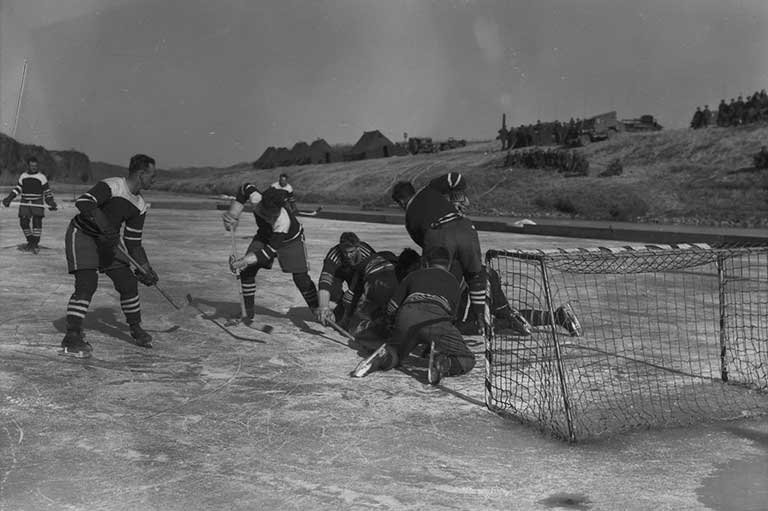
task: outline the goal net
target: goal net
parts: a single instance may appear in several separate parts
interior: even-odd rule
[[[531,322],[533,334],[524,336],[499,319],[494,319],[486,337],[486,404],[491,410],[510,415],[563,439],[574,441],[636,428],[686,424],[702,420],[725,419],[755,415],[768,410],[768,247],[715,248],[702,244],[628,246],[619,248],[487,251],[486,260],[489,273],[497,272],[507,302]],[[580,325],[580,333],[569,320],[568,308],[572,309]]]

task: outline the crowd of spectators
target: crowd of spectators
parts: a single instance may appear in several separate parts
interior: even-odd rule
[[[732,98],[728,104],[723,98],[720,103],[716,112],[711,111],[707,105],[702,109],[698,106],[690,124],[691,128],[698,129],[714,126],[722,127],[743,125],[768,120],[768,94],[765,89],[755,93],[745,100],[741,95],[736,99]]]

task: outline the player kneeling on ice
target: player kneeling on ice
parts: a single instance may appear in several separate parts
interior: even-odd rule
[[[121,305],[135,343],[143,347],[151,347],[152,336],[141,328],[141,313],[137,282],[150,286],[157,284],[158,278],[149,263],[141,242],[147,207],[140,190],[151,188],[155,174],[155,159],[139,153],[130,159],[128,177],[115,177],[102,180],[76,200],[75,205],[79,212],[71,221],[65,235],[65,251],[69,273],[75,276],[75,289],[68,302],[66,319],[67,331],[61,345],[64,354],[83,358],[91,356],[92,346],[84,340],[82,325],[98,283],[98,273],[103,272],[111,279],[120,296]],[[124,225],[123,238],[127,252],[142,268],[132,272],[128,263],[117,253],[121,238],[120,229]]]
[[[290,211],[284,207],[285,196],[283,191],[273,188],[267,189],[262,195],[251,183],[246,183],[240,189],[230,209],[223,217],[226,230],[236,229],[239,216],[248,200],[254,204],[254,214],[258,228],[257,232],[243,257],[238,258],[233,255],[230,259],[230,269],[240,276],[247,319],[253,319],[256,288],[255,278],[259,269],[271,269],[276,257],[283,272],[292,274],[294,283],[309,307],[314,311],[318,308],[318,298],[316,286],[308,274],[309,268],[307,260],[302,225]]]
[[[430,347],[427,379],[429,384],[437,385],[443,377],[465,374],[475,366],[475,356],[466,345],[462,336],[453,323],[461,291],[458,280],[449,270],[451,253],[444,247],[434,246],[426,250],[424,256],[426,268],[416,270],[406,276],[397,288],[388,306],[388,313],[394,318],[393,341],[384,344],[370,356],[357,365],[352,373],[353,377],[363,377],[374,371],[391,369],[397,366],[418,346],[424,344]]]
[[[360,338],[371,338],[380,339],[389,337],[389,324],[386,313],[388,305],[398,285],[395,263],[398,259],[392,252],[384,251],[370,256],[362,267],[358,269],[352,279],[352,298],[345,311],[343,325],[353,336]]]
[[[375,252],[371,246],[362,240],[353,232],[343,232],[340,237],[339,243],[333,246],[326,254],[318,283],[319,299],[319,306],[316,312],[317,320],[325,325],[328,320],[332,320],[346,329],[352,311],[351,304],[353,296],[353,281],[355,277]],[[337,305],[331,310],[329,302],[333,302]],[[344,288],[345,283],[347,287],[346,292]]]

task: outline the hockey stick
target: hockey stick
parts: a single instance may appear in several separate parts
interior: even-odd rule
[[[315,210],[309,211],[305,211],[297,210],[297,215],[300,216],[316,216],[323,208],[322,206],[318,206]]]
[[[355,337],[350,333],[346,330],[340,326],[334,321],[329,319],[325,322],[340,334],[350,340],[354,341]]]
[[[188,304],[197,310],[202,316],[202,318],[212,322],[213,323],[233,338],[240,340],[265,344],[266,342],[262,340],[239,336],[230,331],[227,327],[219,322],[197,306],[194,302],[192,295],[187,293],[186,297]],[[272,331],[272,327],[266,324],[261,331],[268,333]]]
[[[246,323],[247,319],[247,314],[241,280],[239,270],[235,274],[236,283],[238,290],[240,304],[241,314],[241,320]],[[230,231],[231,235],[232,251],[232,255],[233,259],[237,257],[236,239],[235,230],[233,227]]]
[[[124,247],[121,242],[117,247],[124,257],[126,257],[129,263],[136,268],[136,270],[146,276],[149,273],[130,256]],[[159,288],[156,283],[152,286],[177,310],[182,310],[171,298],[171,297],[160,288]]]

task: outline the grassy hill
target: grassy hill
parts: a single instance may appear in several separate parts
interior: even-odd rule
[[[768,227],[768,171],[752,169],[752,155],[768,142],[768,124],[731,128],[712,128],[704,130],[669,130],[652,133],[623,133],[611,140],[578,149],[590,162],[589,176],[567,177],[554,171],[504,167],[505,152],[498,151],[498,143],[477,143],[442,153],[255,171],[246,163],[221,169],[211,168],[178,169],[159,172],[157,188],[177,192],[215,194],[232,194],[243,181],[250,181],[264,187],[275,181],[281,171],[288,172],[299,201],[327,204],[349,204],[366,208],[390,206],[389,191],[396,180],[409,179],[421,185],[432,177],[450,171],[461,171],[468,179],[473,214],[543,217],[571,217],[580,219]],[[621,176],[597,177],[617,157],[625,169]]]

